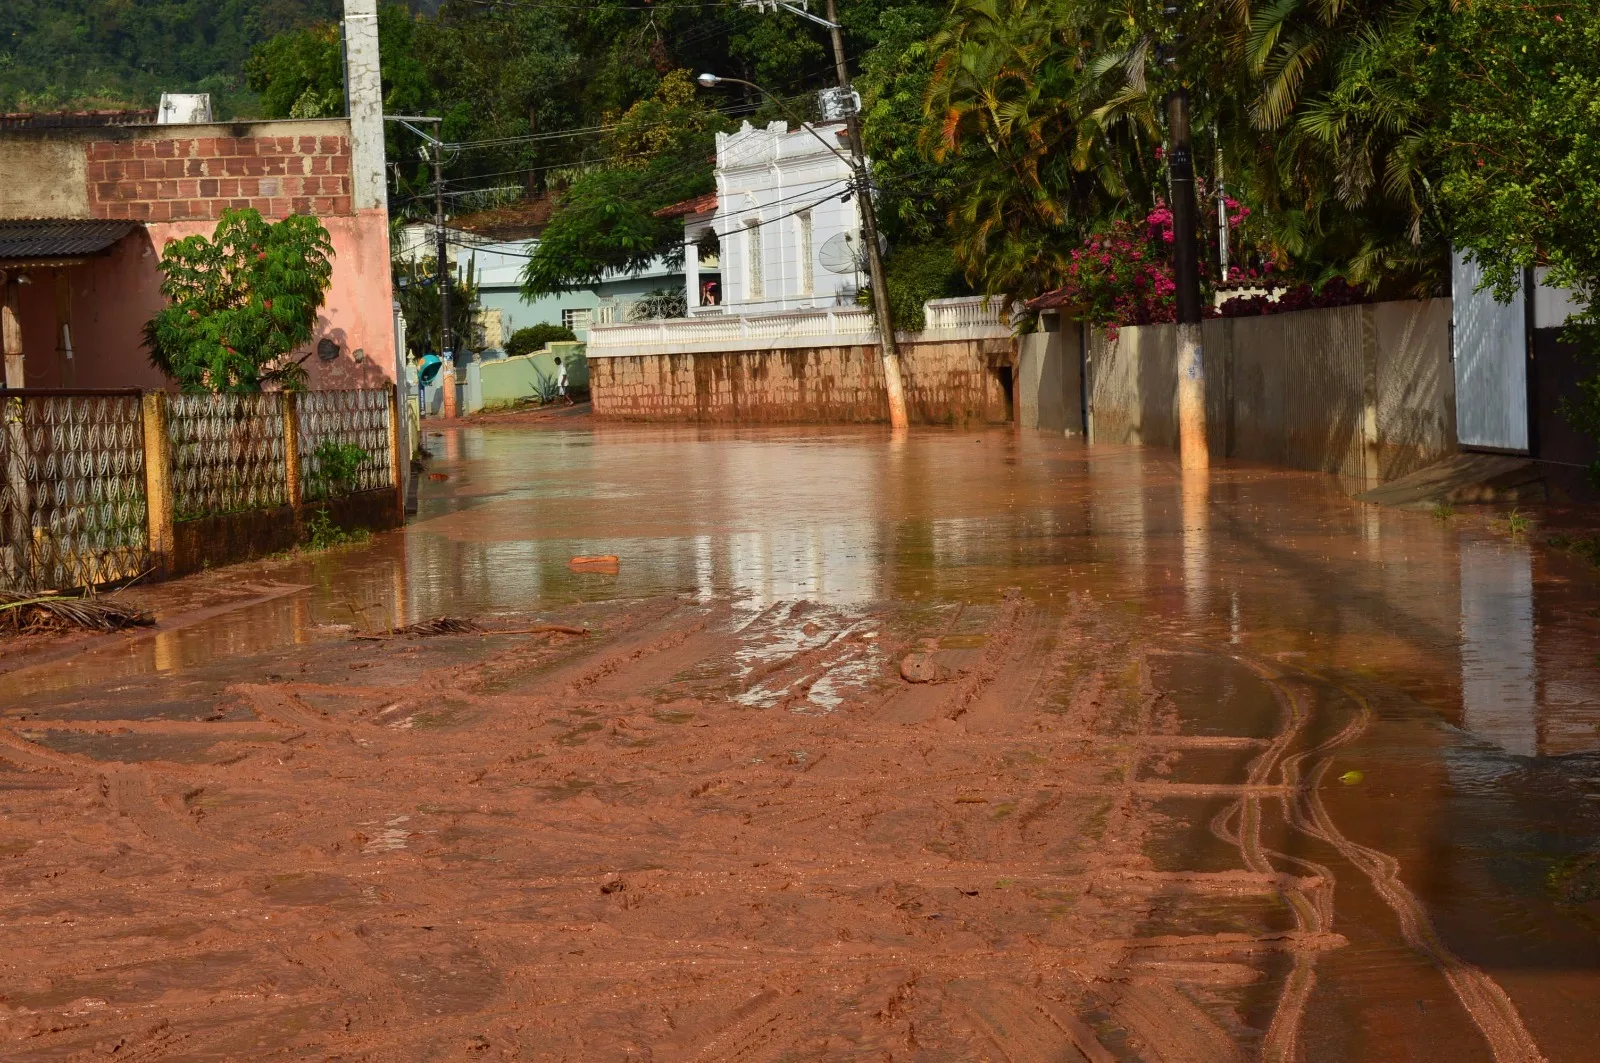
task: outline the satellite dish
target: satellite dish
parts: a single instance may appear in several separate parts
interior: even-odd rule
[[[835,235],[824,242],[819,251],[819,260],[825,269],[837,274],[848,275],[866,272],[868,267],[865,246],[859,234],[852,231]],[[880,233],[879,240],[880,253],[887,250],[887,242]]]

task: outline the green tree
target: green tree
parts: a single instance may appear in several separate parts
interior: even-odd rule
[[[728,126],[726,120],[697,100],[689,72],[679,70],[664,78],[654,96],[631,107],[606,140],[610,161],[582,172],[559,198],[559,204],[523,272],[523,293],[530,298],[596,284],[610,272],[640,272],[659,257],[680,264],[684,254],[682,221],[657,217],[660,209],[711,190],[715,132]]]
[[[175,381],[186,392],[250,393],[271,386],[292,389],[303,386],[307,354],[297,359],[293,352],[309,343],[331,279],[333,249],[327,231],[315,218],[295,214],[276,223],[265,222],[256,210],[225,210],[210,241],[199,235],[169,242],[161,254],[162,293],[168,302],[145,327],[145,341],[153,365]]]
[[[10,0],[0,6],[0,110],[58,108],[85,104],[154,106],[161,91],[202,91],[212,93],[222,115],[253,113],[253,102],[240,74],[252,48],[278,34],[338,17],[339,0]]]
[[[1590,3],[1477,0],[1434,22],[1426,47],[1434,93],[1452,102],[1433,142],[1443,169],[1437,180],[1454,240],[1483,266],[1488,281],[1504,295],[1520,287],[1523,268],[1549,265],[1552,283],[1578,289],[1591,309],[1600,290],[1600,49],[1600,21]]]
[[[442,321],[437,272],[437,256],[411,259],[396,257],[391,263],[395,284],[395,297],[406,323],[407,348],[412,357],[419,358],[428,353],[438,353],[443,350]],[[481,309],[479,291],[475,278],[475,260],[463,270],[459,263],[447,273],[445,283],[449,286],[453,342],[456,350],[473,349],[474,326]]]

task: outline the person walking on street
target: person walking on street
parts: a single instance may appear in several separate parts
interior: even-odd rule
[[[568,393],[568,370],[559,355],[555,360],[557,368],[557,375],[558,395],[570,406],[576,404]]]

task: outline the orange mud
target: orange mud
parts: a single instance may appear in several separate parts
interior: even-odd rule
[[[1184,512],[1183,536],[1145,535],[1105,480],[1099,533],[1117,565],[1017,591],[1001,580],[1029,570],[1013,558],[964,570],[972,586],[928,593],[759,595],[737,585],[619,595],[616,580],[651,580],[661,553],[625,548],[621,576],[561,574],[584,540],[559,526],[542,568],[539,601],[474,611],[479,630],[416,639],[383,631],[445,611],[446,583],[378,609],[337,580],[374,570],[396,539],[316,563],[174,585],[160,632],[103,643],[99,655],[27,661],[0,678],[0,1059],[19,1060],[1093,1061],[1400,1060],[1503,1063],[1583,1059],[1597,975],[1540,937],[1555,922],[1534,888],[1451,869],[1470,860],[1439,840],[1533,821],[1540,776],[1515,784],[1526,811],[1483,814],[1473,794],[1511,795],[1503,756],[1469,744],[1398,690],[1436,691],[1452,682],[1436,626],[1414,641],[1347,613],[1315,618],[1342,594],[1376,593],[1330,579],[1303,608],[1274,573],[1348,551],[1334,520],[1284,535],[1271,564],[1239,561],[1264,499],[1241,478],[1214,514],[1150,494],[1151,522]],[[446,487],[479,508],[433,509],[405,541],[437,571],[472,574],[415,537],[483,530],[493,543],[560,523],[521,520],[485,486],[496,469],[463,460]],[[1424,516],[1394,530],[1386,610],[1428,600],[1394,573],[1456,571],[1438,528]],[[583,503],[551,502],[573,526],[610,506],[685,535],[696,500],[623,498],[615,480]],[[1019,473],[958,436],[942,437],[949,490],[1012,492]],[[652,485],[681,455],[608,465]],[[743,485],[772,505],[768,476],[795,483],[804,453]],[[1069,475],[1031,496],[1071,517]],[[1345,504],[1329,495],[1292,495],[1278,504],[1326,514]],[[358,623],[312,622],[342,602]],[[1372,781],[1359,787],[1337,781],[1353,765]],[[1136,578],[1138,596],[1105,590]]]

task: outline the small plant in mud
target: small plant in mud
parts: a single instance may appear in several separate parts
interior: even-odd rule
[[[1449,521],[1455,514],[1455,508],[1450,502],[1440,502],[1435,504],[1432,510],[1432,514],[1435,519],[1442,521]]]
[[[1600,565],[1600,536],[1574,537],[1563,535],[1550,535],[1545,541],[1551,548],[1565,550],[1587,560],[1592,564]]]
[[[1531,529],[1533,522],[1532,518],[1514,508],[1503,518],[1508,531],[1513,536],[1523,536]]]
[[[326,506],[316,508],[306,523],[306,545],[313,550],[325,550],[333,547],[364,542],[371,536],[365,528],[348,531],[340,527],[331,517]]]

